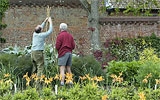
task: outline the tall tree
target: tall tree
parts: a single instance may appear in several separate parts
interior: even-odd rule
[[[88,16],[88,26],[91,33],[91,48],[94,50],[92,51],[98,50],[100,49],[100,45],[99,32],[99,7],[98,9],[99,5],[99,0],[80,0],[80,1],[84,8],[87,12]]]
[[[107,8],[105,4],[106,4],[107,1],[110,5],[109,6],[114,8],[116,12],[117,11],[120,11],[117,9],[122,8],[123,8],[127,9],[122,12],[125,14],[132,13],[137,16],[141,15],[141,11],[144,12],[143,17],[144,15],[146,16],[150,16],[151,14],[151,9],[160,8],[160,1],[158,0],[80,0],[81,4],[82,4],[84,9],[87,11],[88,17],[88,26],[91,33],[91,47],[93,50],[94,51],[99,50],[100,48],[99,26],[99,9],[104,10],[102,11],[106,11],[106,7]],[[103,5],[100,5],[101,4]],[[160,11],[159,12],[160,14]]]

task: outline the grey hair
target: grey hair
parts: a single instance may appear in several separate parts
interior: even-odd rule
[[[67,24],[65,23],[61,23],[59,27],[61,31],[62,30],[67,30]]]

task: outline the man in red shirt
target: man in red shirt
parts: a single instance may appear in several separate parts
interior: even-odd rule
[[[58,66],[60,66],[60,72],[61,78],[62,76],[61,83],[59,84],[64,85],[65,75],[65,69],[68,73],[72,74],[71,70],[72,60],[72,51],[75,47],[75,43],[72,35],[68,32],[67,31],[67,24],[65,23],[61,23],[59,29],[60,27],[60,32],[57,37],[56,42],[56,48],[58,52]]]

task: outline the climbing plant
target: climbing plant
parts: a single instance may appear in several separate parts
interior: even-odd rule
[[[0,30],[1,30],[5,28],[6,28],[7,25],[3,23],[2,22],[2,18],[4,17],[6,9],[7,10],[9,6],[9,1],[7,0],[0,0]],[[2,38],[2,32],[0,31],[0,43],[2,43],[6,42],[5,38]]]

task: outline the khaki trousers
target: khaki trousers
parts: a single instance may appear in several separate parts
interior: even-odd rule
[[[40,77],[41,77],[42,73],[43,75],[44,63],[44,58],[43,51],[42,50],[38,50],[36,51],[32,51],[31,54],[31,58],[33,65],[32,70],[32,74],[35,73],[37,73],[37,76]]]

